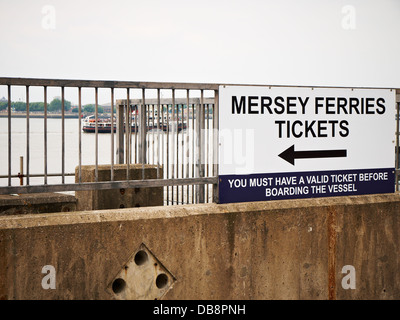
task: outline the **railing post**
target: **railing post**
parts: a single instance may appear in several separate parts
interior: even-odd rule
[[[142,92],[142,103],[140,109],[140,131],[139,152],[139,161],[143,166],[146,162],[146,152],[147,154],[146,145],[146,138],[147,128],[146,121],[147,117],[146,113],[145,96],[145,89],[143,89]]]
[[[9,84],[7,88],[8,92],[8,137],[8,186],[11,186],[11,158],[12,160],[11,154],[12,148],[11,143],[12,139],[11,134],[11,87]]]
[[[20,170],[19,174],[20,184],[22,187],[23,183],[23,176],[24,178],[23,170],[23,156],[20,156]]]
[[[131,112],[130,93],[129,88],[127,88],[127,102],[125,110],[125,120],[124,124],[125,130],[125,152],[126,174],[126,179],[130,181],[130,171],[129,167],[131,158],[131,135],[132,131],[131,124],[132,126],[131,120],[132,116]]]
[[[196,143],[197,141],[197,146],[196,173],[197,177],[204,177],[204,165],[205,161],[204,154],[204,130],[205,126],[204,115],[204,99],[203,90],[201,90],[201,94],[200,103],[197,110],[196,114],[197,136]],[[201,185],[197,185],[197,203],[204,203],[205,198],[204,191],[205,193],[205,188],[204,184],[199,184]]]
[[[214,100],[213,121],[213,172],[213,176],[218,176],[218,163],[219,155],[218,157],[219,147],[219,91],[215,90]],[[219,192],[218,183],[217,183],[213,185],[213,202],[215,203],[219,203]]]
[[[116,133],[117,139],[116,143],[117,147],[116,148],[117,160],[117,164],[123,164],[124,162],[124,105],[117,105],[116,112],[116,118],[117,116],[116,123]]]
[[[400,109],[400,102],[397,102],[396,105],[396,138],[395,157],[395,164],[396,168],[395,169],[395,191],[399,191],[399,156],[400,152],[399,145],[399,135]]]

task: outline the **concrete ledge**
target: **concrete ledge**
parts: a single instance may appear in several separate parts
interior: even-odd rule
[[[110,284],[143,245],[174,277],[174,282],[162,299],[400,299],[400,218],[400,197],[396,194],[228,204],[221,205],[213,204],[121,209],[0,217],[0,299],[118,299],[122,297],[110,290]],[[54,266],[56,274],[56,288],[45,290],[41,285],[44,275],[41,268],[46,265]],[[342,267],[352,265],[356,273],[356,289],[344,289]],[[132,282],[148,281],[145,276]]]
[[[110,222],[135,220],[166,219],[201,215],[224,214],[235,212],[267,213],[270,211],[297,209],[312,207],[321,207],[360,205],[400,202],[400,194],[378,194],[380,195],[362,196],[334,197],[309,199],[287,200],[224,204],[196,204],[176,206],[163,206],[136,208],[79,211],[64,213],[39,214],[31,215],[27,214],[22,217],[8,217],[4,218],[0,217],[0,229],[19,228],[27,228],[37,226],[37,222],[40,221],[42,226],[89,223]]]
[[[68,212],[76,210],[76,198],[72,195],[56,193],[37,193],[35,194],[5,195],[0,195],[0,215],[10,215],[34,213],[36,214],[41,213]]]

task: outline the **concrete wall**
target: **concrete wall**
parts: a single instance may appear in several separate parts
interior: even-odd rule
[[[0,299],[260,299],[400,299],[400,219],[400,195],[381,195],[244,203],[220,205],[214,204],[138,208],[0,217]],[[355,275],[355,289],[344,289],[341,282]],[[354,272],[342,273],[343,266],[353,266]],[[54,281],[55,288],[44,289],[42,285]],[[43,266],[54,266],[54,272],[48,271]]]

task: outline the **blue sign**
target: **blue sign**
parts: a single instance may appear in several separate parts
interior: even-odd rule
[[[384,169],[332,171],[314,172],[302,172],[261,174],[239,175],[225,175],[219,176],[219,203],[225,203],[246,202],[259,201],[308,198],[321,197],[342,196],[387,193],[393,193],[395,190],[394,168],[387,168]]]

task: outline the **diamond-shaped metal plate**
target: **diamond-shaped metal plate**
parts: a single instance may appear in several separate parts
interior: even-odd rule
[[[124,265],[121,270],[112,280],[106,289],[117,299],[122,300],[148,300],[161,299],[171,288],[176,279],[162,264],[148,248],[142,243],[136,251],[135,251]]]

